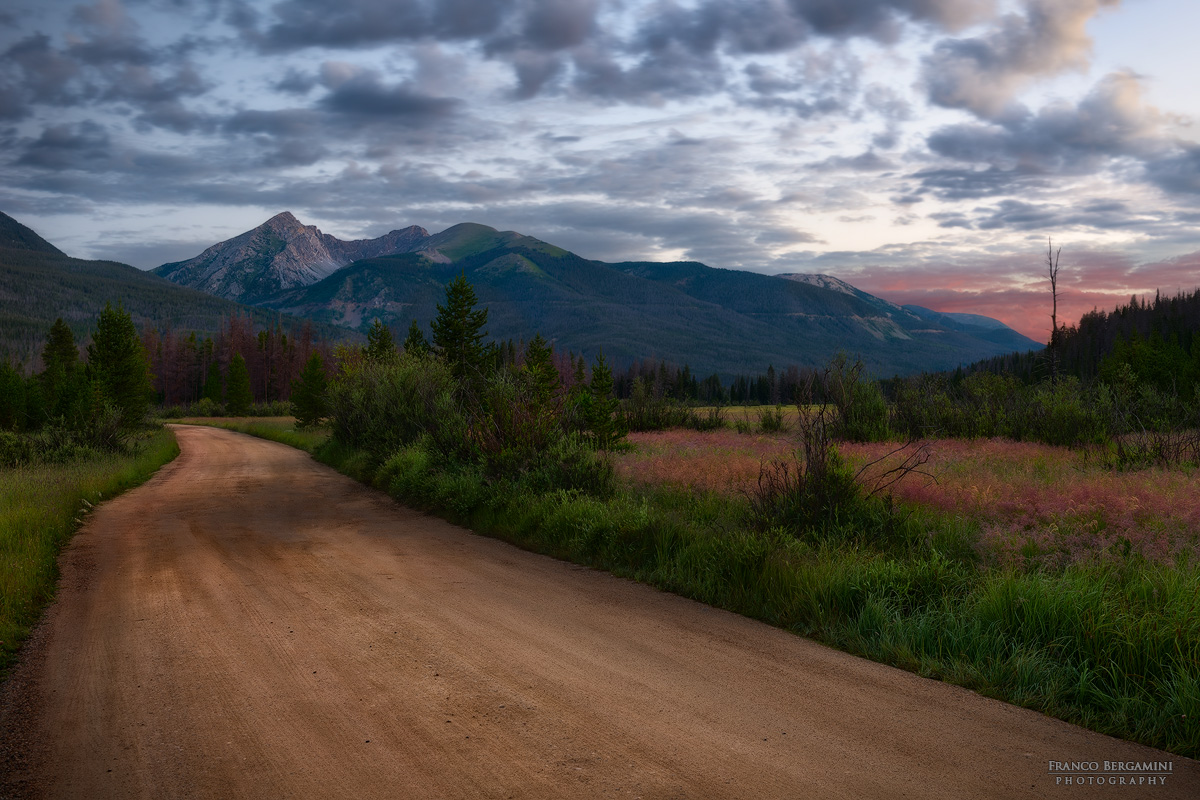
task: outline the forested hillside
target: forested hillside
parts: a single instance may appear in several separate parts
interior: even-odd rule
[[[107,261],[87,261],[66,256],[25,227],[5,216],[0,231],[0,242],[19,243],[18,247],[0,247],[0,361],[13,361],[35,368],[50,325],[61,316],[78,340],[85,342],[99,313],[108,301],[127,310],[140,330],[146,325],[208,335],[218,332],[227,318],[247,316],[259,327],[299,328],[303,321],[267,309],[245,306],[177,285],[128,265]],[[324,338],[362,338],[348,331],[317,325],[315,335]]]
[[[1126,304],[1109,311],[1094,310],[1083,315],[1077,324],[1061,326],[1057,347],[1059,375],[1074,376],[1087,383],[1097,378],[1110,383],[1118,379],[1152,385],[1164,391],[1182,390],[1200,382],[1200,289],[1165,297],[1157,293],[1152,301],[1135,296]],[[1032,351],[1008,354],[980,361],[964,371],[968,373],[981,371],[1011,374],[1027,384],[1049,377],[1051,358],[1047,348]]]
[[[876,375],[907,373],[929,366],[952,368],[1007,349],[969,332],[933,324],[890,304],[887,312],[852,295],[785,279],[691,263],[659,264],[645,262],[610,264],[589,260],[531,238],[464,224],[431,238],[438,248],[359,261],[310,286],[281,294],[262,303],[285,312],[365,331],[377,316],[395,331],[405,331],[413,320],[424,327],[432,319],[446,283],[465,274],[489,312],[488,334],[497,340],[525,340],[539,331],[557,347],[593,357],[602,350],[618,368],[650,357],[706,376],[715,373],[730,381],[737,374],[790,365],[813,366],[824,363],[841,350],[860,355]]]

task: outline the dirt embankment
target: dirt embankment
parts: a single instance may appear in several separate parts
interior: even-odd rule
[[[6,692],[0,718],[0,796],[296,798],[825,797],[1200,797],[1200,764],[1092,733],[964,691],[845,655],[755,622],[586,569],[529,554],[402,507],[283,446],[216,429],[180,427],[181,456],[148,484],[99,508],[65,553],[61,594]],[[1165,785],[1142,788],[1056,785],[1048,761],[1172,761]]]

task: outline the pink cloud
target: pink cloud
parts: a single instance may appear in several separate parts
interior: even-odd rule
[[[1040,263],[1027,256],[982,257],[959,263],[942,262],[907,268],[865,267],[846,277],[849,282],[865,291],[900,304],[916,304],[939,311],[982,314],[998,319],[1036,341],[1048,341],[1050,333],[1051,295],[1043,255]],[[1093,308],[1108,311],[1128,303],[1132,296],[1154,295],[1156,290],[1168,295],[1200,288],[1200,252],[1152,263],[1137,264],[1125,255],[1108,252],[1086,251],[1063,256],[1060,263],[1058,314],[1059,324],[1073,324]]]

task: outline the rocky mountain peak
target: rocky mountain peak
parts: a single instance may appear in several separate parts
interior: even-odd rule
[[[291,232],[311,226],[305,226],[289,211],[283,211],[268,220],[259,227],[267,228],[279,232]]]
[[[169,280],[223,297],[251,303],[280,291],[313,284],[354,261],[416,250],[429,236],[426,230],[417,226],[394,230],[380,238],[346,241],[321,232],[316,226],[302,224],[290,211],[283,211],[252,230],[210,247],[198,256],[187,261],[162,265],[154,271]]]

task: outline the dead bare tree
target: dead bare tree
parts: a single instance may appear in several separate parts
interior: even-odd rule
[[[1052,295],[1052,330],[1048,350],[1050,369],[1050,378],[1052,383],[1057,383],[1058,377],[1058,349],[1060,334],[1060,330],[1057,324],[1057,281],[1059,273],[1059,259],[1061,252],[1061,246],[1057,251],[1053,249],[1052,238],[1048,237],[1047,265]]]

